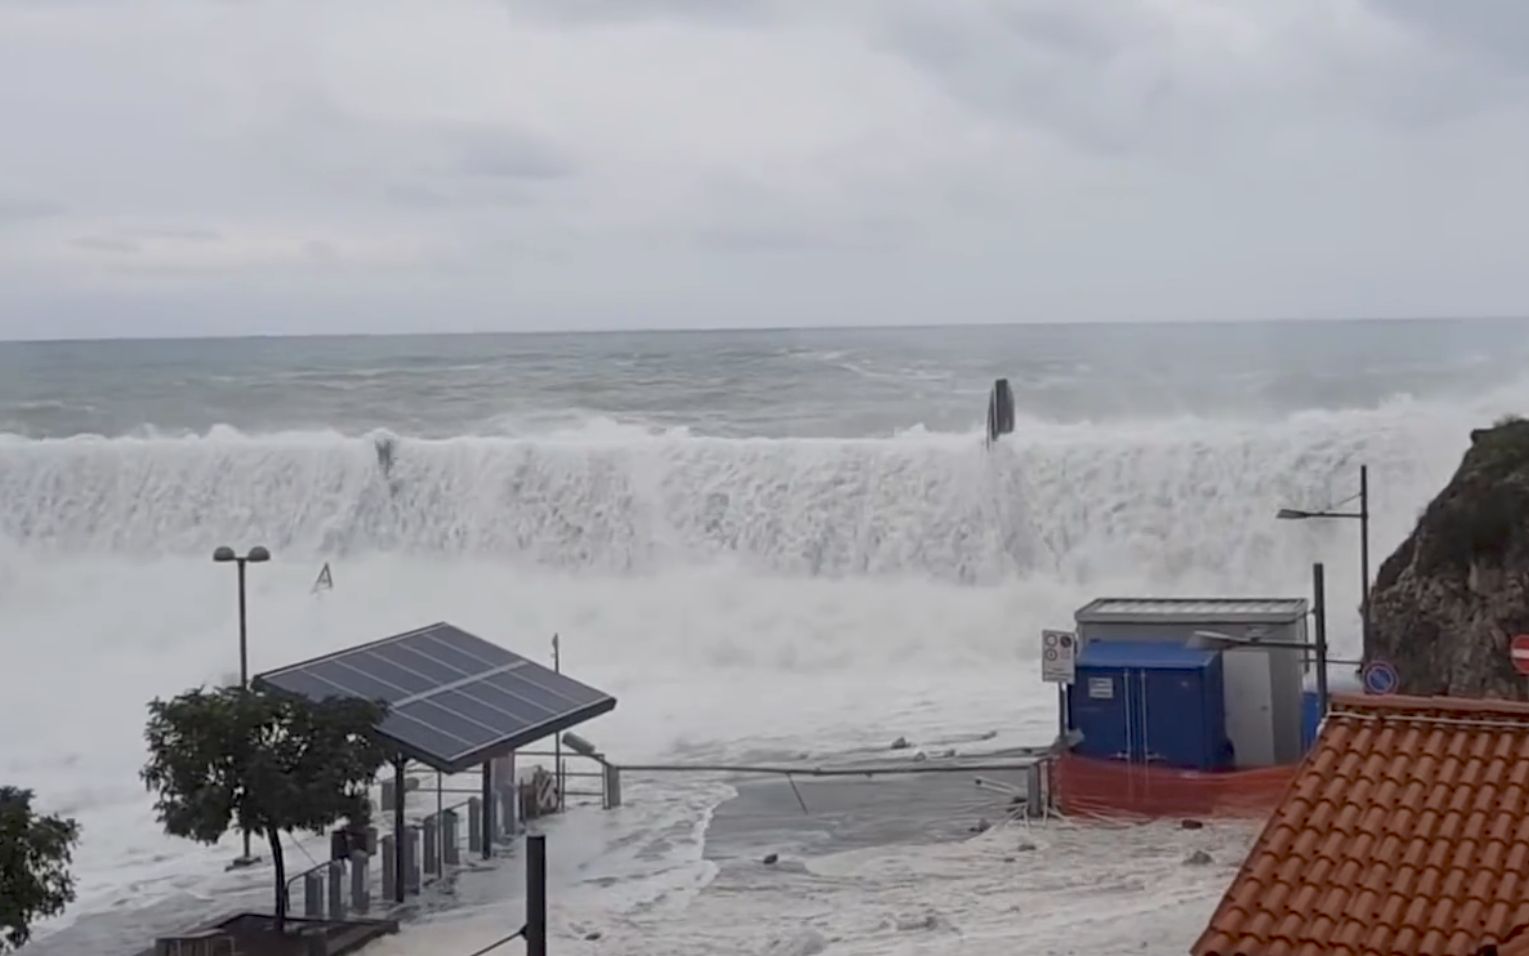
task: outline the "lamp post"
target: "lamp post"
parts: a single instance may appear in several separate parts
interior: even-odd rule
[[[1284,508],[1279,510],[1276,517],[1282,520],[1331,519],[1357,519],[1360,524],[1361,582],[1362,647],[1364,656],[1369,654],[1371,643],[1369,548],[1368,536],[1369,524],[1368,484],[1367,465],[1360,465],[1360,487],[1357,497],[1360,506],[1358,512],[1347,512],[1326,510],[1312,511]]]
[[[247,690],[249,686],[247,654],[246,580],[246,564],[267,562],[270,558],[270,552],[263,546],[252,547],[245,555],[238,555],[231,547],[221,546],[214,551],[213,560],[218,563],[235,563],[237,567],[239,626],[240,686]],[[251,856],[250,835],[248,831],[243,831],[243,855],[234,861],[232,866],[237,868],[251,866],[257,859]]]

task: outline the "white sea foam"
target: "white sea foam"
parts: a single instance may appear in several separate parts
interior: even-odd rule
[[[0,436],[0,728],[0,777],[35,788],[44,804],[79,815],[87,830],[77,859],[82,892],[68,919],[225,885],[258,886],[264,875],[222,876],[229,848],[198,848],[160,835],[137,777],[145,700],[203,682],[223,682],[236,665],[233,575],[207,560],[213,546],[267,544],[278,560],[250,571],[251,657],[256,670],[442,618],[534,655],[559,631],[569,670],[618,694],[622,705],[588,733],[621,759],[759,751],[822,752],[995,729],[1007,743],[1044,737],[1055,701],[1034,677],[1034,635],[1100,592],[1304,593],[1311,560],[1327,560],[1339,634],[1352,630],[1356,554],[1350,525],[1276,525],[1271,514],[1282,504],[1324,504],[1349,495],[1359,462],[1371,464],[1376,514],[1374,553],[1385,555],[1459,458],[1470,430],[1522,405],[1515,387],[1464,405],[1399,399],[1371,412],[1305,412],[1268,426],[1186,419],[1143,424],[1061,425],[1030,421],[990,452],[977,435],[909,431],[888,439],[718,439],[603,422],[533,438],[467,437],[439,440],[316,432],[245,435],[223,427],[202,435],[40,440]],[[894,952],[941,951],[938,932],[956,933],[970,952],[1002,952],[1002,922],[1034,923],[972,902],[985,886],[960,883],[965,850],[895,850],[849,858],[855,866],[956,883],[897,910],[842,884],[817,900],[816,921],[780,888],[777,931],[738,936],[739,912],[701,890],[711,878],[697,827],[725,793],[690,783],[649,792],[625,818],[606,818],[561,884],[570,948],[580,926],[629,927],[628,943],[673,940],[672,952],[767,951]],[[395,942],[393,952],[453,952],[500,923],[470,905]],[[1204,908],[1203,878],[1163,869],[1137,879],[1150,909],[1156,880],[1180,893],[1163,905]],[[1105,939],[1104,929],[1046,915],[1047,939]],[[623,847],[623,824],[676,835],[639,853]],[[322,563],[332,562],[336,590],[314,596],[309,586]],[[896,930],[900,918],[936,914],[929,934]],[[692,928],[665,937],[649,912],[661,912]],[[488,887],[481,904],[489,909],[506,887]]]

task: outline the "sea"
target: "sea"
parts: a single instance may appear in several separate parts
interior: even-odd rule
[[[884,751],[897,736],[921,748],[1046,743],[1055,730],[1055,692],[1039,680],[1039,634],[1101,595],[1307,595],[1313,561],[1325,563],[1337,647],[1356,650],[1360,564],[1357,522],[1276,522],[1276,510],[1349,504],[1368,464],[1376,564],[1398,544],[1469,445],[1471,430],[1529,408],[1529,323],[1466,320],[1091,325],[0,343],[0,783],[33,788],[40,806],[80,820],[75,904],[40,928],[36,953],[117,953],[229,900],[264,901],[268,870],[225,872],[236,837],[209,848],[163,835],[139,777],[148,700],[238,679],[237,596],[233,569],[210,561],[215,547],[268,547],[274,559],[248,570],[249,657],[254,672],[443,619],[543,661],[558,635],[564,669],[621,701],[584,732],[618,762],[815,760]],[[680,775],[629,782],[621,810],[578,809],[550,825],[553,937],[559,952],[814,953],[1185,952],[1239,861],[1246,831],[1053,826],[964,828],[980,814],[1001,818],[980,793],[928,793],[933,809],[868,828],[803,813],[768,830],[737,824],[747,787],[725,777]],[[509,865],[471,872],[377,952],[466,954],[519,926],[518,870]],[[995,379],[1008,379],[1017,405],[1015,431],[989,447],[982,426]],[[1187,840],[1210,849],[1216,866],[1181,867]],[[752,854],[768,847],[788,865],[761,868]]]

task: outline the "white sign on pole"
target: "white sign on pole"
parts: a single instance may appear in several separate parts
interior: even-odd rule
[[[1043,630],[1042,635],[1042,677],[1043,681],[1070,684],[1075,681],[1078,640],[1073,633],[1064,631]]]

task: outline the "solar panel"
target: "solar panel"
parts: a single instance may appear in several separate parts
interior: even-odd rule
[[[377,730],[380,736],[396,744],[403,753],[443,772],[457,772],[576,725],[615,708],[613,697],[446,623],[437,624],[258,675],[254,684],[316,700],[341,697],[381,700],[389,707]]]

